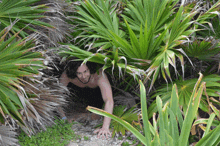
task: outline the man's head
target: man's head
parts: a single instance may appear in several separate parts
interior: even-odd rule
[[[91,76],[90,71],[86,64],[81,64],[83,65],[79,66],[76,72],[76,75],[80,82],[82,82],[84,84],[88,83],[90,79]]]
[[[97,66],[96,64],[91,62],[87,62],[86,64],[82,64],[82,61],[76,61],[70,60],[67,65],[66,70],[67,77],[72,79],[77,77],[82,83],[87,83],[89,80],[92,73],[93,75],[96,71],[96,66]]]

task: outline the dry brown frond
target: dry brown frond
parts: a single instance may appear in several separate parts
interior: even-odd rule
[[[56,115],[57,108],[66,104],[66,99],[68,92],[67,88],[59,84],[59,83],[58,79],[54,77],[50,77],[45,75],[45,76],[38,79],[32,79],[32,81],[28,79],[24,79],[23,82],[24,89],[29,99],[25,100],[26,104],[26,110],[25,108],[20,111],[26,127],[30,128],[31,130],[28,130],[27,128],[23,127],[21,127],[26,129],[30,135],[34,133],[40,129],[46,129],[45,126],[53,124],[54,119]],[[33,133],[31,131],[32,129]]]
[[[2,146],[6,146],[17,145],[18,140],[16,139],[17,133],[14,131],[15,129],[8,126],[2,125],[0,125],[0,145]]]
[[[36,5],[41,4],[45,4],[47,7],[47,12],[43,14],[45,17],[40,19],[40,21],[45,22],[51,25],[52,26],[51,28],[47,27],[31,26],[33,27],[38,31],[37,33],[39,34],[38,43],[44,45],[44,49],[48,48],[49,47],[57,47],[59,42],[68,42],[68,40],[67,38],[71,36],[70,34],[72,31],[74,27],[74,26],[66,22],[68,21],[66,20],[71,21],[69,17],[66,16],[66,13],[72,13],[75,11],[73,5],[73,4],[65,2],[65,0],[42,0],[37,3],[36,4]]]

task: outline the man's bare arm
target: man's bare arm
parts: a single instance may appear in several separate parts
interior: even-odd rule
[[[98,85],[100,88],[103,100],[104,100],[105,104],[104,110],[107,112],[112,114],[113,110],[114,103],[113,98],[111,86],[107,77],[105,73],[104,75],[101,76],[98,81]],[[111,134],[109,130],[109,126],[111,121],[111,119],[107,117],[104,117],[103,125],[102,128],[96,131],[95,132],[95,133],[98,132],[98,136],[99,138],[102,134],[103,139],[105,135],[107,138],[109,134],[110,137],[111,135]]]
[[[59,79],[60,83],[65,86],[67,86],[69,82],[69,80],[66,74],[66,71],[64,71]],[[65,113],[62,108],[63,107],[58,107],[58,111],[59,113],[62,118],[62,119],[66,119],[66,117]]]
[[[66,72],[67,71],[64,71],[61,76],[60,79],[60,83],[65,86],[67,86],[70,81],[71,80],[67,77]]]

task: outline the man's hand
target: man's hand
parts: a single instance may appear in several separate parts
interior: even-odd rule
[[[107,140],[110,136],[111,138],[111,133],[109,129],[110,128],[106,128],[102,127],[101,129],[98,129],[94,131],[94,133],[98,133],[97,137],[100,138],[101,136],[103,140],[106,136]]]

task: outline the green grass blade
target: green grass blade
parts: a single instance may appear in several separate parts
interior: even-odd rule
[[[141,108],[143,121],[144,127],[144,131],[146,142],[147,145],[150,146],[150,143],[152,139],[151,136],[150,132],[150,128],[148,120],[147,106],[146,101],[146,91],[143,83],[141,82],[143,81],[139,81],[140,87],[140,92],[141,104]]]
[[[173,109],[168,108],[168,110],[170,117],[170,132],[171,130],[170,134],[172,138],[173,142],[174,143],[171,145],[176,146],[178,145],[179,133],[178,122],[177,124],[176,115],[175,116],[174,112],[177,112],[172,110]]]
[[[199,105],[201,97],[203,92],[203,88],[205,88],[205,84],[204,82],[200,84],[200,83],[202,79],[202,75],[200,73],[200,77],[197,82],[194,88],[192,95],[190,99],[185,117],[183,124],[183,126],[181,128],[181,134],[179,140],[179,146],[183,146],[187,145],[188,140],[191,128],[192,127],[188,125],[192,125],[192,123],[196,115]],[[199,90],[198,88],[199,86]]]
[[[160,146],[160,142],[159,135],[160,134],[156,133],[153,140],[152,141],[150,146]]]
[[[210,129],[210,128],[215,117],[216,116],[215,113],[212,113],[209,118],[206,128],[205,133],[204,131],[203,137],[207,135],[209,133]]]
[[[177,111],[179,107],[179,101],[178,103],[179,100],[177,88],[176,84],[174,84],[172,90],[170,103],[170,107],[172,111],[173,111],[175,116],[177,115]]]
[[[194,126],[200,124],[207,124],[209,120],[210,119],[205,119],[201,118],[201,119],[196,120],[193,125]],[[217,127],[220,123],[220,121],[218,120],[213,120],[212,125],[210,126],[214,126]]]
[[[166,135],[165,130],[165,124],[164,126],[165,122],[163,116],[162,101],[158,95],[156,98],[156,101],[159,114],[159,132],[160,130],[159,134],[161,146],[165,146],[166,142],[166,137],[165,133]]]
[[[211,103],[210,102],[210,106],[219,119],[220,119],[220,111]]]
[[[199,141],[195,146],[213,146],[219,143],[219,141],[218,141],[220,137],[220,125],[218,125],[215,129],[210,132],[205,136],[201,139]]]

